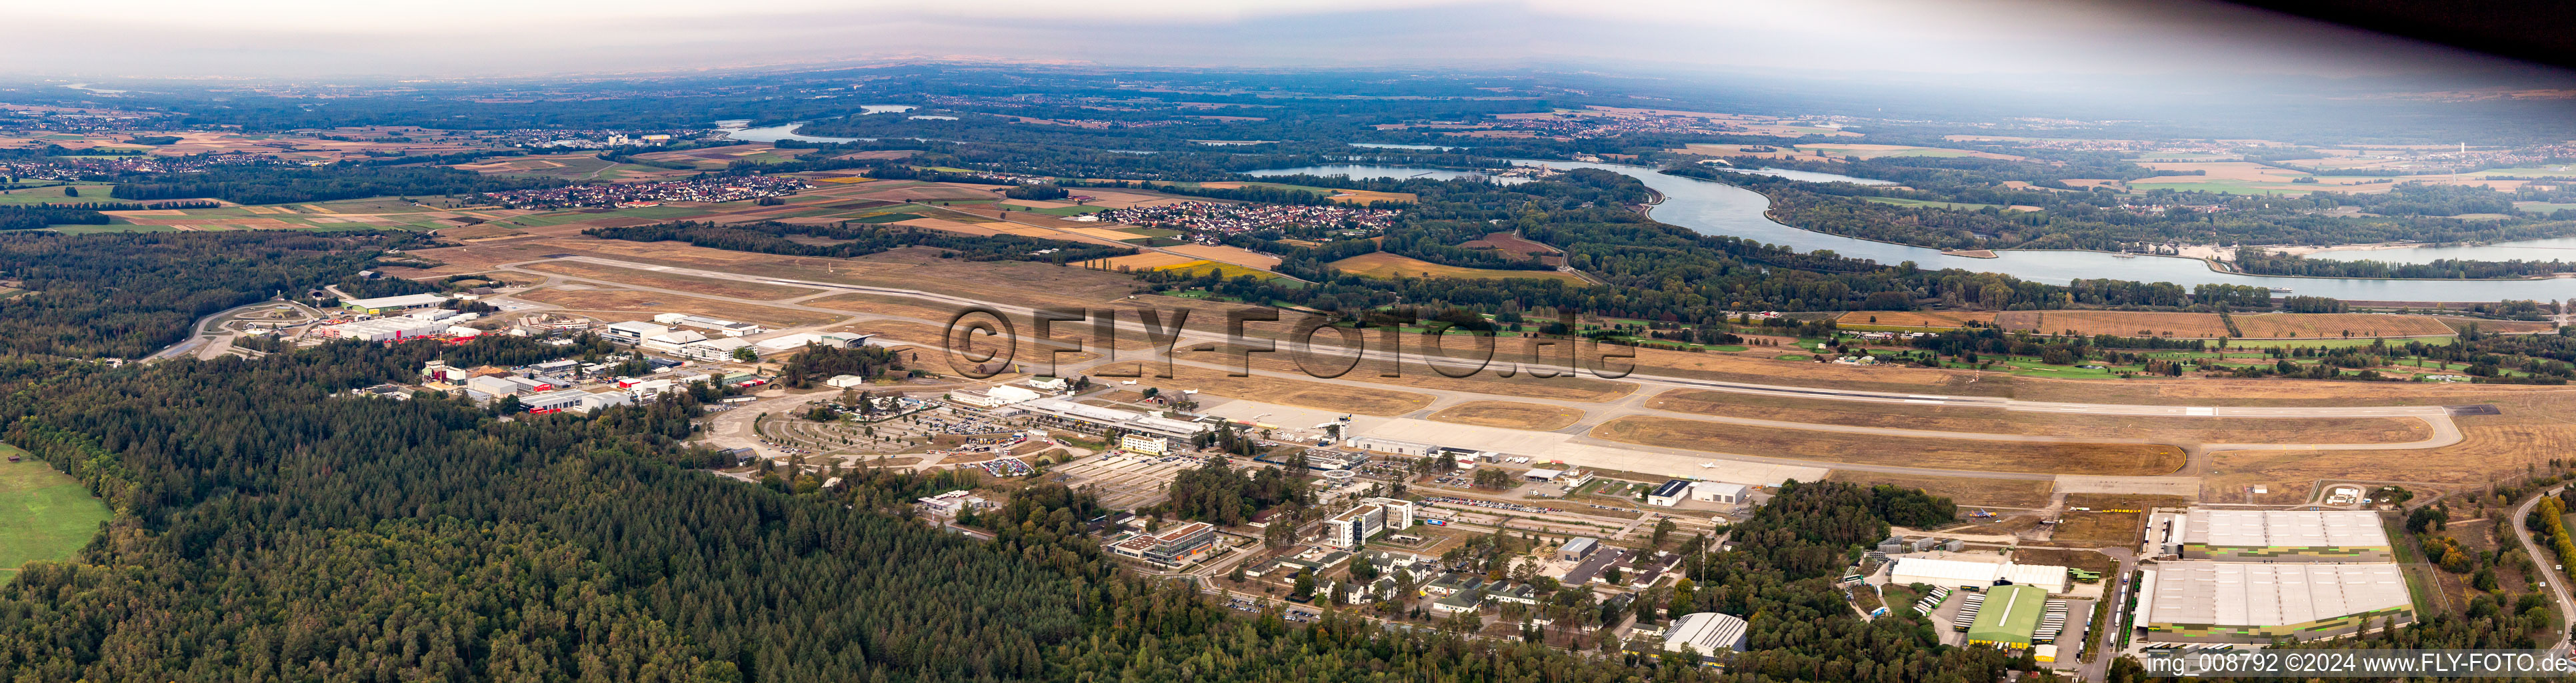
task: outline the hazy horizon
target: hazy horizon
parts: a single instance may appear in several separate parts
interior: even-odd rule
[[[1304,0],[1249,7],[1160,0],[1103,0],[1082,5],[966,0],[930,5],[882,2],[787,2],[743,10],[669,0],[606,0],[329,3],[310,0],[253,0],[225,4],[139,0],[106,17],[92,6],[46,5],[18,10],[47,30],[0,45],[0,73],[32,78],[471,78],[594,75],[924,60],[1006,61],[1150,68],[1517,68],[1583,65],[1664,72],[1832,73],[1928,76],[2228,78],[2433,76],[2474,85],[2576,80],[2554,69],[2217,3],[2093,2],[1829,0],[1792,6],[1743,0],[1583,3],[1567,0]]]

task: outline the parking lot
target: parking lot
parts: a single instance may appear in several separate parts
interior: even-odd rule
[[[1053,473],[1065,475],[1067,484],[1076,488],[1089,487],[1101,500],[1102,506],[1113,509],[1131,509],[1153,504],[1165,497],[1164,487],[1175,478],[1182,469],[1200,466],[1202,461],[1194,457],[1174,455],[1169,456],[1122,455],[1114,453],[1081,459],[1053,469]]]

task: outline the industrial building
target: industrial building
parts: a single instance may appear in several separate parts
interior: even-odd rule
[[[2196,508],[2180,514],[2158,513],[2150,519],[2149,538],[2163,545],[2163,553],[2187,559],[2241,562],[2315,562],[2376,563],[2392,561],[2391,544],[2376,512],[2360,511],[2215,510]]]
[[[768,331],[756,324],[678,313],[657,314],[653,319],[655,323],[676,327],[685,326],[709,330],[728,337],[739,337]]]
[[[1649,493],[1646,502],[1650,505],[1665,507],[1673,507],[1679,505],[1688,497],[1692,484],[1689,480],[1673,479],[1664,483]]]
[[[2178,561],[2157,563],[2143,571],[2135,623],[2147,629],[2149,642],[2269,643],[2284,639],[2311,640],[2343,636],[2388,623],[2402,625],[2415,621],[2414,607],[2400,568],[2396,564]]]
[[[1970,644],[1986,644],[2002,649],[2028,649],[2032,647],[2047,606],[2047,590],[2028,585],[2007,585],[1990,587],[1983,592],[1981,604],[1976,604],[1974,618],[1967,623],[1967,639]]]
[[[734,361],[736,349],[752,348],[752,343],[739,338],[725,337],[704,340],[684,345],[678,351],[678,355],[695,360],[716,361]]]
[[[365,314],[378,315],[412,309],[434,307],[442,305],[449,299],[442,294],[414,294],[397,296],[359,299],[344,299],[341,304],[344,309]]]
[[[641,343],[647,338],[668,333],[670,329],[661,325],[646,322],[626,321],[609,324],[600,330],[600,336],[612,342],[632,345]]]
[[[364,320],[316,328],[313,333],[326,338],[351,339],[367,341],[395,341],[411,338],[446,334],[450,324],[438,320],[405,316],[396,316],[369,320]]]
[[[645,350],[673,354],[681,353],[682,347],[695,343],[707,341],[707,337],[697,332],[688,330],[674,330],[646,337],[637,345]]]
[[[1557,559],[1561,561],[1581,561],[1600,548],[1597,539],[1586,537],[1580,537],[1570,540],[1558,548]]]
[[[2067,567],[2054,565],[2030,565],[2007,562],[1991,562],[1915,557],[1898,557],[1890,570],[1889,584],[1905,585],[1921,583],[1938,587],[1984,587],[2005,584],[2036,587],[2048,593],[2063,593],[2070,589],[2070,572]]]
[[[1693,484],[1691,498],[1698,501],[1737,504],[1750,502],[1750,489],[1744,485],[1731,483],[1702,481]]]
[[[1194,562],[1215,548],[1217,532],[1214,526],[1204,522],[1193,522],[1156,533],[1140,534],[1111,543],[1107,548],[1113,553],[1170,568],[1177,568]]]
[[[1703,612],[1683,615],[1666,630],[1662,648],[1672,652],[1695,652],[1706,660],[1724,652],[1741,651],[1747,643],[1748,623],[1739,617],[1715,612]]]

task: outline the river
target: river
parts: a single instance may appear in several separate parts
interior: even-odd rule
[[[2168,282],[2184,286],[2217,283],[2293,289],[2291,293],[2365,301],[2417,301],[2488,302],[2511,299],[2549,300],[2576,297],[2576,279],[2522,280],[2403,280],[2250,276],[2217,272],[2198,259],[2081,251],[1998,251],[1997,258],[1983,259],[1944,255],[1939,250],[1818,233],[1781,224],[1767,218],[1768,198],[1733,185],[1660,174],[1654,168],[1594,163],[1520,160],[1513,163],[1543,165],[1556,168],[1596,168],[1636,178],[1666,197],[1651,212],[1656,220],[1708,234],[1742,237],[1804,251],[1829,250],[1842,256],[1869,259],[1888,265],[1911,261],[1927,269],[1955,268],[2006,274],[2033,281],[2062,285],[2079,278]],[[1333,166],[1257,171],[1250,175],[1326,174],[1325,168],[1357,177],[1475,177],[1483,174],[1450,170],[1381,166]],[[2576,240],[2551,240],[2576,250]]]
[[[1371,179],[1375,178],[1396,179],[1426,178],[1438,180],[1469,179],[1482,179],[1511,185],[1526,180],[1518,178],[1502,178],[1481,172],[1410,167],[1346,164],[1335,164],[1292,168],[1249,171],[1245,175],[1268,177],[1302,175],[1329,176],[1344,176],[1356,179]]]

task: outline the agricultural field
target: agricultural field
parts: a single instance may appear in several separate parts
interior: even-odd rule
[[[1474,401],[1453,406],[1435,413],[1427,418],[1436,421],[1534,431],[1552,431],[1574,425],[1585,416],[1584,411],[1557,406],[1506,401]]]
[[[1815,430],[1767,428],[1668,417],[1632,416],[1607,421],[1590,431],[1593,437],[1626,443],[1831,463],[1866,464],[1979,471],[2138,476],[2166,475],[2177,471],[2186,463],[2182,449],[2162,445],[2090,443],[2037,443],[1898,437]]]
[[[2430,426],[2413,418],[2251,418],[2132,416],[2015,411],[1994,408],[1878,403],[1793,398],[1676,388],[1647,401],[1646,407],[1677,412],[1824,425],[1928,430],[1941,432],[2144,439],[2176,444],[2189,443],[2407,443],[2432,437]]]
[[[1830,472],[1826,479],[1869,486],[1888,485],[1921,489],[1934,495],[1944,496],[1963,506],[2034,508],[2044,507],[2050,502],[2054,484],[2049,480],[2009,479],[1893,474],[1837,469]]]
[[[776,163],[793,160],[797,157],[815,151],[810,149],[780,149],[765,143],[746,144],[653,152],[635,155],[636,160],[690,165],[700,170],[718,170],[726,168],[737,162],[764,163]]]
[[[2446,336],[2454,332],[2440,321],[2430,317],[2381,314],[2348,314],[2278,314],[2232,315],[2231,320],[2245,338],[2395,337]]]
[[[1957,311],[1855,311],[1842,314],[1835,320],[1839,326],[1867,326],[1942,329],[1961,328],[1971,321],[1981,325],[1994,323],[1996,314],[1991,312]]]
[[[121,201],[110,198],[114,184],[75,183],[66,185],[0,190],[0,206],[32,204],[65,203],[107,202]],[[77,189],[79,196],[67,196],[66,189]]]
[[[2431,316],[2430,318],[2441,323],[2453,331],[2467,331],[2471,326],[2482,332],[2495,333],[2527,333],[2548,332],[2556,329],[2556,325],[2546,321],[2499,320],[2445,316]]]
[[[1547,278],[1565,280],[1571,283],[1581,283],[1580,278],[1566,273],[1550,270],[1507,270],[1467,268],[1441,265],[1384,252],[1373,252],[1336,261],[1327,265],[1345,272],[1384,279],[1416,277],[1467,279]]]
[[[2105,334],[2136,337],[2213,338],[2231,336],[2226,324],[2216,313],[2201,313],[2110,311],[2012,311],[1997,314],[1994,323],[2008,330],[2027,330],[2053,334],[2070,331],[2087,336]]]
[[[67,560],[99,533],[99,526],[113,516],[105,503],[92,495],[81,483],[14,446],[0,445],[0,455],[22,457],[21,462],[7,462],[0,456],[0,584],[13,577],[18,568],[31,561]]]

